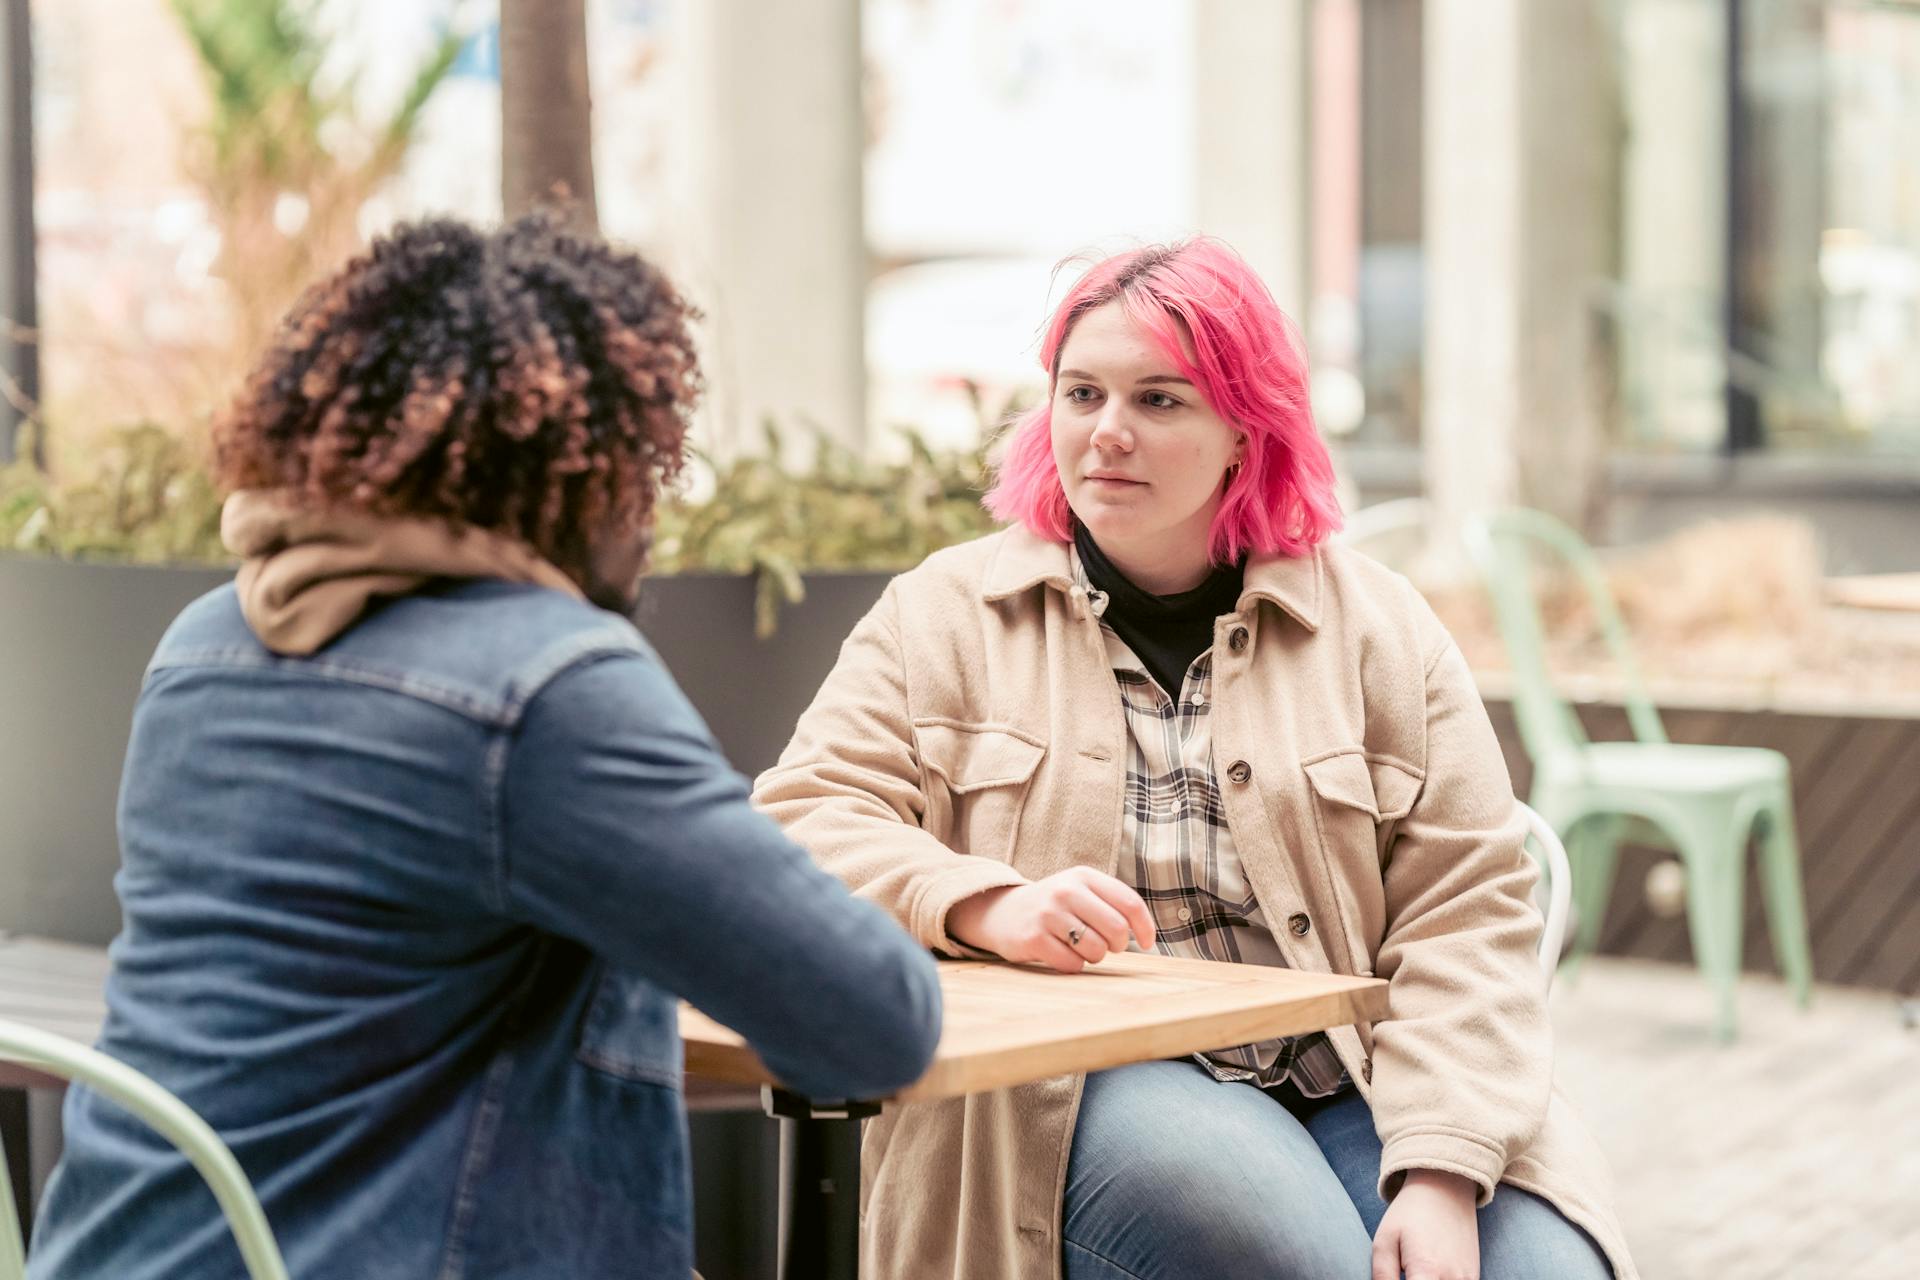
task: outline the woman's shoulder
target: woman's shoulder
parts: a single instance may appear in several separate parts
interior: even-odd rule
[[[1402,637],[1418,655],[1428,656],[1447,635],[1427,599],[1408,577],[1350,546],[1330,540],[1319,545],[1314,554],[1320,559],[1326,614],[1346,635],[1377,637],[1385,635]]]
[[[894,578],[894,589],[921,598],[953,597],[977,601],[1004,595],[1008,589],[1034,585],[1050,578],[1064,578],[1070,570],[1064,545],[1050,543],[1017,525],[935,551],[917,565]]]
[[[1320,543],[1315,552],[1321,560],[1323,572],[1331,583],[1349,594],[1404,603],[1406,596],[1418,594],[1406,576],[1361,551],[1333,539]]]
[[[942,548],[929,554],[917,565],[898,575],[899,581],[972,583],[976,585],[983,580],[987,570],[1014,529],[1002,528],[993,532]]]

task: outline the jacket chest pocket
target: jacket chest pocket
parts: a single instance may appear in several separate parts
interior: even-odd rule
[[[1423,786],[1423,775],[1395,760],[1347,747],[1302,763],[1312,798],[1312,815],[1323,860],[1323,870],[1345,926],[1353,973],[1369,974],[1385,929],[1384,877],[1395,823],[1409,813]]]
[[[1046,752],[1044,744],[1021,732],[1005,728],[941,720],[915,720],[913,730],[928,806],[925,828],[957,852],[1011,862],[1020,817],[1032,778]]]
[[[595,982],[595,989],[580,1028],[576,1056],[580,1062],[608,1074],[629,1080],[677,1089],[682,1085],[683,1053],[679,1031],[677,998],[642,978],[604,963]]]

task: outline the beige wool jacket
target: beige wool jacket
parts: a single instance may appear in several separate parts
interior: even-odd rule
[[[1236,612],[1216,623],[1212,735],[1228,825],[1266,919],[1308,916],[1307,932],[1276,934],[1292,968],[1389,979],[1388,1018],[1330,1033],[1339,1057],[1370,1105],[1384,1146],[1381,1187],[1389,1195],[1409,1168],[1451,1169],[1478,1183],[1483,1204],[1501,1183],[1541,1194],[1601,1243],[1621,1280],[1637,1276],[1611,1208],[1609,1171],[1590,1136],[1552,1086],[1550,1031],[1535,953],[1541,924],[1530,897],[1535,880],[1502,755],[1463,657],[1420,596],[1401,576],[1331,544],[1303,557],[1251,560]],[[1071,576],[1068,549],[1016,527],[940,553],[896,579],[852,635],[780,761],[758,780],[754,800],[857,894],[881,906],[928,948],[953,954],[946,913],[967,895],[1084,865],[1117,874],[1127,728],[1097,619]],[[868,1124],[863,1145],[861,1274],[869,1280],[1026,1280],[1061,1276],[1061,1198],[1084,1076],[1070,1076],[962,1099],[889,1108]]]

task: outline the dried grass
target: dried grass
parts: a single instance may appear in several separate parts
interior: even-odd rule
[[[1605,553],[1602,570],[1628,629],[1634,660],[1658,697],[1664,691],[1867,704],[1920,701],[1920,615],[1879,614],[1827,604],[1819,535],[1807,521],[1780,515],[1759,515],[1697,523],[1653,544]],[[1570,574],[1543,574],[1535,584],[1548,639],[1548,662],[1557,679],[1591,677],[1607,684],[1623,675],[1605,646],[1594,610]],[[1505,671],[1510,666],[1483,590],[1474,585],[1429,588],[1428,597],[1477,671]]]

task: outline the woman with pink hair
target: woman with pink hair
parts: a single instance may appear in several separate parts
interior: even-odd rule
[[[1419,595],[1398,575],[1327,541],[1340,524],[1330,460],[1310,418],[1305,363],[1292,329],[1254,273],[1225,245],[1203,238],[1108,257],[1077,281],[1052,317],[1041,345],[1050,398],[1015,423],[986,506],[1012,527],[936,555],[896,580],[855,632],[779,763],[758,781],[755,800],[857,894],[881,906],[931,950],[1078,970],[1130,945],[1181,956],[1387,978],[1391,1011],[1382,1021],[882,1112],[863,1136],[862,1275],[926,1278],[1348,1277],[1519,1280],[1636,1276],[1609,1203],[1605,1162],[1553,1088],[1534,879],[1502,756],[1462,656]]]

